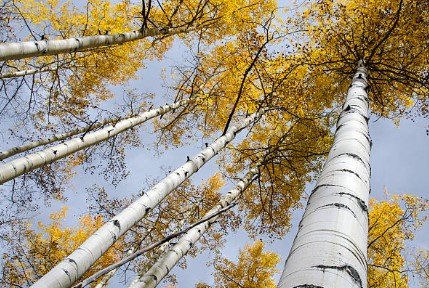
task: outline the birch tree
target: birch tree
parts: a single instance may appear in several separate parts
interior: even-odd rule
[[[139,252],[138,258],[134,257],[121,264],[128,263],[121,269],[130,270],[136,273],[143,273],[149,269],[166,250],[177,242],[177,238],[191,229],[213,217],[217,217],[216,225],[212,225],[200,239],[197,250],[195,246],[189,250],[188,257],[196,257],[204,251],[219,251],[225,241],[225,231],[238,229],[239,221],[235,211],[229,206],[208,217],[200,218],[219,203],[221,197],[220,190],[226,183],[220,173],[217,173],[199,185],[190,182],[190,178],[182,184],[143,219],[138,224],[127,237],[129,245]],[[102,189],[98,188],[94,192],[91,211],[92,214],[107,217],[127,206],[128,201],[118,198],[112,198]],[[169,274],[164,281],[173,285],[177,283],[175,274]],[[182,258],[178,266],[184,269],[187,265],[187,259]],[[154,243],[160,243],[168,248],[161,249],[154,247]],[[181,228],[184,233],[176,234]],[[87,278],[81,283],[88,283]],[[217,216],[222,213],[222,218]],[[154,180],[150,182],[158,182]]]
[[[156,127],[162,129],[164,144],[180,145],[185,137],[198,133],[188,127],[196,127],[205,138],[214,138],[223,131],[224,142],[207,148],[222,148],[235,137],[230,123],[236,121],[242,127],[242,118],[263,108],[266,112],[262,121],[253,122],[248,136],[240,144],[224,150],[222,170],[231,178],[244,171],[269,150],[270,155],[260,168],[258,182],[251,186],[240,204],[240,213],[243,217],[243,227],[253,236],[261,234],[279,238],[289,231],[291,210],[298,207],[305,185],[321,169],[321,159],[328,150],[331,126],[336,106],[343,101],[344,92],[358,60],[365,59],[365,64],[355,76],[340,118],[335,142],[318,184],[311,197],[308,210],[286,268],[282,280],[286,282],[303,271],[290,274],[308,264],[315,275],[338,277],[357,286],[366,284],[365,234],[346,230],[354,225],[358,231],[365,231],[368,181],[369,136],[365,136],[368,106],[366,85],[369,81],[375,94],[371,99],[374,112],[383,117],[402,117],[415,108],[416,114],[427,115],[427,35],[419,29],[412,37],[405,37],[422,25],[427,24],[426,4],[418,1],[368,1],[364,3],[318,1],[294,19],[286,22],[297,29],[273,30],[275,1],[178,1],[170,3],[157,2],[157,6],[143,0],[141,8],[128,10],[124,2],[114,6],[102,1],[104,5],[89,7],[99,25],[75,16],[67,7],[60,13],[43,18],[46,13],[25,15],[31,22],[29,30],[34,43],[52,43],[51,38],[98,36],[114,37],[133,30],[138,32],[153,31],[161,34],[142,40],[85,51],[40,57],[36,60],[7,60],[3,75],[19,77],[3,79],[2,90],[8,85],[19,88],[27,85],[32,91],[29,103],[36,99],[37,89],[25,82],[32,77],[42,81],[39,101],[46,109],[36,115],[39,124],[57,122],[48,117],[55,117],[69,126],[97,109],[97,104],[113,97],[105,84],[123,85],[147,58],[145,49],[152,45],[162,48],[151,50],[151,57],[161,57],[172,42],[169,32],[184,29],[190,33],[179,34],[184,44],[196,47],[194,53],[198,66],[184,72],[175,92],[176,100],[193,98],[184,96],[199,96],[195,103],[158,122]],[[34,285],[43,287],[59,276],[59,287],[69,287],[115,239],[144,217],[175,188],[219,150],[206,151],[212,156],[200,155],[175,171],[104,226],[79,249]],[[330,236],[324,234],[320,239],[330,239],[343,232],[351,247],[341,248],[344,259],[325,257],[323,247],[330,244],[326,241],[318,246],[305,232],[314,228],[311,221],[318,214],[336,214],[349,221],[345,230]],[[317,251],[322,262],[314,263],[297,253],[306,247],[299,241],[308,241],[313,249],[304,253],[308,256]],[[64,33],[55,22],[69,23],[68,18],[84,20]],[[115,22],[112,15],[102,16],[104,12],[123,8],[125,17]],[[43,3],[17,1],[28,12],[34,8],[45,9]],[[117,30],[127,22],[129,15],[138,15],[137,25]],[[284,40],[291,31],[307,32],[303,37],[296,35],[299,41]],[[4,99],[8,106],[19,96],[6,91]],[[39,40],[44,29],[55,32],[46,39]],[[354,150],[343,150],[341,144],[357,143]],[[357,183],[358,190],[350,190],[343,181]],[[280,52],[272,44],[288,46]],[[121,66],[123,59],[131,59],[129,65]],[[339,183],[328,182],[342,175]],[[130,56],[132,52],[140,52],[145,55]],[[313,280],[306,275],[295,278]],[[367,78],[365,68],[373,77]],[[49,166],[41,166],[50,173]],[[329,191],[334,191],[329,201]],[[338,240],[341,245],[347,241]]]
[[[141,114],[141,115],[120,121],[113,126],[111,125],[100,130],[86,134],[81,137],[74,138],[63,143],[46,149],[36,153],[28,155],[24,157],[13,160],[1,166],[0,167],[0,183],[4,183],[24,173],[48,164],[78,151],[96,144],[142,123],[150,119],[168,112],[187,103],[188,101],[184,100],[173,104],[164,106]]]
[[[64,227],[63,221],[66,217],[68,208],[64,206],[61,210],[50,215],[51,224],[46,225],[40,222],[37,228],[30,227],[29,222],[22,223],[14,235],[6,240],[16,243],[14,251],[9,255],[3,254],[4,258],[7,255],[9,260],[3,268],[4,277],[1,280],[3,285],[14,287],[30,286],[37,278],[46,273],[59,261],[79,246],[85,239],[100,227],[103,223],[102,217],[92,217],[89,215],[82,216],[77,227]],[[120,259],[122,256],[125,244],[121,238],[94,266],[91,270],[87,272],[86,277],[91,275],[96,271]]]
[[[241,225],[252,235],[263,233],[280,237],[290,228],[290,211],[295,208],[303,190],[303,178],[318,165],[317,154],[310,154],[316,151],[315,147],[323,143],[322,137],[316,133],[322,129],[309,120],[298,120],[292,127],[279,129],[277,137],[271,135],[253,142],[254,137],[259,137],[261,132],[246,138],[253,145],[254,151],[246,145],[237,145],[234,157],[238,163],[231,163],[234,167],[234,173],[250,165],[250,170],[234,189],[229,191],[212,210],[208,211],[206,215],[211,215],[229,203],[238,202],[240,215],[246,225]],[[131,287],[155,287],[187,253],[193,249],[199,238],[203,236],[211,225],[218,217],[206,223],[196,226],[185,235],[148,270],[139,278],[132,282]],[[253,185],[248,185],[252,175],[257,175],[257,179]],[[258,145],[264,145],[266,140],[272,145],[258,149]],[[312,130],[315,138],[309,138],[310,131],[301,130],[306,128]],[[280,170],[281,174],[276,174],[274,166]],[[305,161],[313,162],[314,166],[309,164]],[[242,162],[248,162],[248,165],[243,165]],[[267,114],[264,123],[269,118]],[[287,149],[292,150],[286,154]],[[246,156],[240,154],[250,153]],[[299,142],[299,146],[293,146]],[[310,143],[314,144],[313,148]]]
[[[37,66],[35,70],[53,69],[51,74],[33,76],[32,81],[28,78],[8,80],[0,87],[4,88],[5,118],[12,113],[11,119],[20,118],[16,122],[18,132],[24,127],[39,134],[38,138],[44,138],[46,132],[67,131],[76,125],[83,126],[91,125],[94,114],[102,114],[104,109],[98,104],[116,97],[110,90],[108,84],[120,85],[131,79],[137,70],[144,65],[145,60],[160,59],[172,41],[166,38],[165,27],[171,30],[178,29],[192,29],[196,24],[200,31],[196,34],[182,35],[184,43],[191,43],[196,39],[214,46],[215,40],[237,32],[256,27],[257,23],[275,8],[275,2],[253,3],[238,2],[180,1],[167,3],[143,2],[142,6],[135,6],[127,2],[112,4],[108,1],[97,0],[90,3],[82,10],[71,3],[28,1],[8,2],[7,11],[20,15],[17,19],[7,19],[13,22],[22,21],[23,29],[30,34],[29,38],[45,37],[40,42],[60,41],[82,37],[108,37],[132,30],[163,30],[160,37],[129,42],[121,45],[112,45],[107,48],[86,50],[81,53],[68,53],[29,59],[26,63],[16,64],[6,60],[3,70],[19,73],[28,66]],[[29,99],[21,98],[22,93],[10,93],[9,87],[13,87],[13,83],[19,83],[20,90],[26,84],[31,91]],[[179,111],[196,110],[201,105],[201,101],[192,107],[185,107]],[[80,156],[73,162],[81,164],[89,157]],[[12,110],[5,110],[8,105],[13,105]],[[20,109],[28,106],[26,112]],[[30,137],[22,138],[31,141]],[[25,118],[24,124],[19,122]]]
[[[334,142],[315,188],[310,197],[282,274],[278,287],[314,286],[319,287],[367,287],[367,249],[368,221],[367,216],[370,185],[370,172],[369,157],[371,144],[367,124],[368,119],[367,73],[363,62],[361,62],[348,93],[348,96],[337,124]]]
[[[116,123],[123,119],[113,118],[109,118],[97,122],[87,126],[69,131],[64,133],[59,134],[55,134],[49,138],[32,141],[23,145],[11,148],[0,152],[0,160],[4,160],[17,154],[20,154],[37,148],[43,146],[55,143],[60,141],[64,141],[74,136],[81,134],[85,134],[91,131],[104,126],[108,124]],[[126,118],[132,118],[130,116]]]
[[[310,2],[294,20],[297,26],[307,31],[306,36],[296,44],[296,48],[317,73],[330,75],[320,84],[328,91],[333,91],[335,96],[346,89],[347,78],[353,76],[357,61],[364,59],[369,76],[371,110],[373,114],[398,121],[402,117],[423,116],[427,115],[427,93],[429,86],[427,70],[428,64],[427,34],[424,30],[428,23],[428,18],[426,12],[428,3],[422,1],[396,0],[394,1],[367,1],[363,3],[357,3],[353,1],[334,1]]]
[[[178,1],[167,3],[147,1],[142,1],[142,7],[127,7],[128,3],[120,3],[120,9],[133,11],[131,13],[141,12],[141,25],[140,29],[132,32],[120,31],[120,34],[87,36],[87,37],[56,40],[42,39],[42,41],[34,41],[0,44],[0,61],[20,59],[29,57],[51,55],[89,50],[94,48],[117,45],[149,37],[164,37],[206,28],[216,24],[220,25],[231,24],[228,13],[248,17],[240,8],[245,9],[246,2],[237,1],[231,5],[225,2],[212,3],[208,1]],[[75,12],[77,8],[47,1],[51,8],[44,8],[39,2],[27,1],[23,3],[18,2],[14,5],[18,10],[23,9],[26,17],[35,24],[40,24],[44,20],[51,20],[55,29],[60,23],[56,23],[49,17],[65,17],[67,12]],[[101,25],[97,28],[99,33],[107,34],[114,33],[109,26],[114,24],[110,19],[101,19]],[[97,1],[92,4],[101,8],[104,13],[108,12],[111,4],[107,1]],[[62,11],[62,15],[49,15],[49,9]],[[90,16],[96,16],[100,11],[90,11]],[[91,33],[90,27],[86,27],[83,33]],[[39,15],[31,14],[31,9],[39,12]],[[98,9],[89,6],[88,9]],[[43,39],[49,35],[43,35]]]
[[[41,130],[48,124],[58,122],[67,126],[72,126],[86,118],[95,111],[100,111],[100,104],[115,97],[110,89],[110,85],[123,85],[135,77],[138,70],[144,67],[146,63],[154,59],[160,60],[172,44],[174,36],[183,32],[190,35],[182,36],[185,42],[200,38],[211,42],[236,32],[246,26],[250,29],[267,11],[272,11],[275,7],[274,1],[256,2],[247,7],[247,1],[236,1],[232,3],[221,1],[214,3],[210,1],[177,1],[166,3],[151,1],[136,5],[128,1],[113,4],[105,0],[94,0],[83,7],[78,7],[70,2],[65,3],[48,0],[44,2],[36,1],[20,1],[8,2],[7,11],[20,16],[9,20],[30,36],[26,38],[31,41],[2,44],[7,52],[16,46],[31,46],[36,50],[42,52],[42,57],[19,61],[5,60],[2,71],[6,76],[28,74],[39,71],[43,74],[24,77],[20,79],[3,79],[3,84],[0,88],[3,98],[0,103],[0,116],[12,115],[14,119],[28,126],[35,125]],[[84,51],[79,52],[72,47],[67,47],[69,53],[49,52],[41,46],[57,46],[58,41],[63,44],[73,42],[78,43]],[[241,23],[238,27],[232,19],[232,15]],[[32,93],[20,93],[27,87]],[[21,109],[28,106],[28,110]],[[122,43],[129,40],[134,41]]]
[[[341,116],[338,122],[336,136],[330,154],[308,204],[280,281],[279,287],[313,286],[367,287],[366,253],[367,223],[366,215],[369,187],[369,155],[370,141],[367,128],[368,115],[367,82],[371,85],[371,106],[374,113],[397,120],[410,112],[411,107],[424,115],[427,111],[427,94],[428,84],[426,80],[427,61],[426,36],[421,34],[421,30],[411,37],[417,44],[412,48],[404,43],[407,35],[412,35],[410,27],[417,27],[428,18],[417,9],[427,4],[410,1],[368,1],[364,3],[324,1],[310,4],[311,8],[303,9],[299,23],[304,19],[311,20],[303,25],[308,28],[308,42],[298,44],[298,50],[306,53],[309,63],[317,69],[323,69],[330,77],[319,88],[326,87],[338,95],[345,77],[350,75],[355,64],[360,60],[365,59],[365,69],[359,68],[354,78]],[[348,121],[347,112],[356,113],[357,120]],[[346,158],[339,164],[340,152]],[[346,147],[351,142],[357,143],[352,147]],[[366,70],[371,74],[367,79]],[[348,173],[354,176],[341,176]]]

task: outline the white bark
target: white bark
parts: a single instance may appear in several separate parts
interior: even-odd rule
[[[154,249],[173,239],[178,237],[185,233],[194,227],[213,218],[229,209],[233,207],[233,204],[220,210],[216,213],[212,214],[207,217],[205,217],[189,226],[178,232],[171,234],[160,240],[144,248],[139,250],[134,253],[103,269],[95,273],[86,279],[79,283],[72,287],[77,288],[84,287],[92,283],[102,276],[107,274],[113,270],[115,270],[146,252]]]
[[[278,286],[279,288],[294,287],[313,287],[318,288],[345,287],[367,287],[367,250],[368,222],[367,209],[370,187],[370,140],[367,123],[368,119],[367,74],[365,68],[361,63],[354,77],[342,112],[338,121],[334,142],[317,184],[310,197],[302,219]]]
[[[89,126],[72,130],[68,132],[60,134],[56,134],[51,137],[45,139],[41,139],[30,142],[20,146],[14,147],[4,151],[0,151],[0,160],[6,159],[20,153],[26,152],[35,148],[45,145],[54,143],[60,141],[64,140],[73,136],[94,130],[102,126],[116,121],[119,122],[119,119],[115,119],[109,118],[111,119],[107,119],[100,121],[102,122],[97,122]],[[121,120],[127,119],[132,117],[128,117]]]
[[[170,36],[191,31],[189,28],[176,28],[172,29],[148,29],[129,32],[119,34],[105,35],[99,35],[83,37],[58,40],[49,40],[33,41],[10,43],[4,43],[0,44],[0,61],[13,60],[21,59],[31,57],[37,57],[49,55],[54,55],[66,53],[72,53],[89,49],[115,45],[142,39],[147,37],[162,36]]]
[[[55,71],[58,69],[56,68],[52,68],[47,67],[43,68],[37,69],[32,69],[19,71],[11,72],[0,74],[0,79],[5,79],[9,78],[20,77],[24,76],[38,74],[36,73],[49,72]]]
[[[190,100],[181,100],[181,101],[142,113],[138,116],[129,118],[118,122],[114,126],[110,125],[102,129],[87,134],[83,137],[77,137],[41,151],[18,158],[0,166],[0,185],[23,174],[67,156],[88,147],[92,146],[112,137],[157,116],[164,114],[187,103]]]
[[[196,172],[230,142],[235,138],[236,133],[242,130],[252,123],[261,113],[255,113],[229,129],[226,133],[201,152],[195,157],[191,159],[170,174],[131,204],[120,213],[105,224],[91,236],[76,250],[35,283],[32,287],[36,288],[47,288],[45,287],[60,288],[69,287],[83,275],[95,261],[103,255],[111,245],[115,243],[119,237],[141,220],[169,194],[189,177]]]
[[[156,287],[178,262],[181,258],[187,254],[188,252],[200,238],[221,215],[218,215],[198,225],[191,229],[179,239],[177,243],[154,264],[144,275],[133,280],[129,287],[132,288],[143,288]],[[239,181],[235,187],[222,197],[219,203],[209,211],[208,211],[204,217],[207,217],[216,213],[229,205],[238,199],[240,196],[251,183],[253,178],[258,174],[258,168],[253,168]]]

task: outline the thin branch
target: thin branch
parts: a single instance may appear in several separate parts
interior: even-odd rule
[[[251,63],[246,70],[243,76],[237,97],[233,107],[229,115],[222,135],[225,135],[229,127],[230,123],[232,119],[241,97],[244,89],[245,82],[248,76],[252,69],[255,65],[260,55],[267,44],[268,44],[269,40],[268,38],[258,50],[256,54]]]
[[[393,24],[384,36],[377,44],[372,50],[370,55],[367,60],[366,58],[367,63],[369,63],[379,47],[384,43],[391,34],[396,27],[399,21],[400,17],[400,12],[402,8],[403,0],[400,0],[399,6],[397,11],[396,14],[396,18]]]

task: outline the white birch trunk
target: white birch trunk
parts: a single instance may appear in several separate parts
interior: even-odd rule
[[[147,37],[162,36],[171,36],[192,31],[192,29],[184,27],[186,28],[162,29],[148,29],[129,32],[119,34],[105,35],[99,35],[83,37],[58,40],[45,40],[10,43],[4,43],[0,44],[0,61],[23,59],[30,57],[37,57],[49,55],[56,55],[66,53],[72,53],[89,49],[115,45],[142,39]]]
[[[136,224],[154,208],[170,193],[212,158],[230,142],[234,139],[236,134],[252,123],[261,113],[256,113],[243,120],[240,124],[230,127],[226,133],[201,152],[195,157],[191,159],[170,174],[131,204],[120,213],[106,223],[91,236],[77,249],[49,272],[36,282],[32,287],[37,288],[44,288],[48,287],[57,288],[62,288],[69,287],[83,275],[95,261],[103,255],[111,245],[115,243],[119,237]]]
[[[52,72],[57,71],[61,69],[76,69],[85,67],[87,68],[96,67],[87,65],[86,66],[80,65],[60,65],[52,64],[46,66],[34,69],[22,70],[0,74],[0,79],[4,79],[20,77],[37,74],[39,73]]]
[[[0,79],[4,79],[11,78],[20,77],[29,75],[33,75],[39,73],[46,72],[50,72],[58,70],[58,68],[53,68],[45,67],[47,68],[33,69],[19,71],[11,72],[0,74]]]
[[[54,143],[60,141],[62,141],[73,136],[87,132],[88,133],[104,125],[109,124],[114,122],[118,122],[133,117],[129,116],[120,120],[121,119],[111,119],[113,118],[102,120],[101,122],[97,122],[89,126],[72,130],[68,132],[60,134],[56,134],[51,137],[44,139],[37,140],[27,143],[23,145],[14,147],[0,152],[0,160],[6,159],[20,153],[26,152],[35,148],[45,145]]]
[[[143,288],[156,287],[178,262],[181,258],[185,256],[188,252],[200,238],[221,215],[218,215],[198,225],[191,229],[179,239],[177,243],[154,264],[144,275],[133,280],[129,287],[132,288]],[[204,215],[205,218],[216,213],[226,207],[239,198],[239,197],[251,183],[253,178],[258,174],[258,168],[253,168],[239,181],[235,187],[222,197],[219,203]]]
[[[99,143],[155,117],[166,113],[187,103],[190,100],[181,100],[181,101],[142,113],[138,116],[129,118],[118,122],[114,126],[110,125],[104,128],[94,132],[88,133],[83,137],[78,137],[74,138],[52,147],[25,156],[11,161],[1,166],[0,167],[0,185],[23,174],[58,160],[76,152]]]
[[[72,287],[76,288],[81,287],[85,287],[104,275],[105,275],[138,257],[144,253],[159,247],[165,243],[170,241],[185,233],[194,227],[224,212],[232,207],[226,207],[218,211],[218,212],[207,217],[205,217],[182,230],[178,232],[171,234],[160,240],[144,248],[139,250],[134,253],[103,269],[95,273],[81,282]]]
[[[283,288],[290,287],[339,288],[356,287],[363,288],[367,287],[367,253],[368,219],[367,210],[370,188],[370,166],[369,162],[371,141],[369,135],[367,123],[368,119],[367,74],[365,67],[360,63],[349,90],[345,105],[338,121],[333,145],[316,186],[309,199],[295,239],[283,271],[278,287]]]

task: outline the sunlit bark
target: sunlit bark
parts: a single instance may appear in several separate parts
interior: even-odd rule
[[[97,131],[89,133],[81,137],[74,138],[63,143],[26,156],[11,161],[1,166],[0,167],[0,184],[4,183],[21,175],[28,172],[58,160],[81,150],[99,143],[131,128],[143,123],[148,120],[166,113],[187,103],[190,100],[182,100],[170,105],[166,105],[157,109],[150,110],[135,117],[133,117],[120,121],[114,125],[110,125]]]
[[[333,145],[319,179],[309,199],[302,219],[278,286],[279,288],[294,287],[367,287],[367,275],[368,203],[370,184],[370,166],[369,162],[370,148],[370,141],[367,122],[368,118],[367,75],[365,67],[360,64],[349,89],[347,98],[337,124],[337,128]]]
[[[58,40],[45,40],[10,43],[4,43],[0,44],[0,61],[22,59],[30,57],[37,57],[49,55],[56,55],[64,53],[71,53],[96,48],[117,45],[149,37],[162,36],[170,36],[191,31],[191,28],[184,27],[186,28],[162,29],[146,29],[118,34],[108,35],[99,35],[83,37]]]

